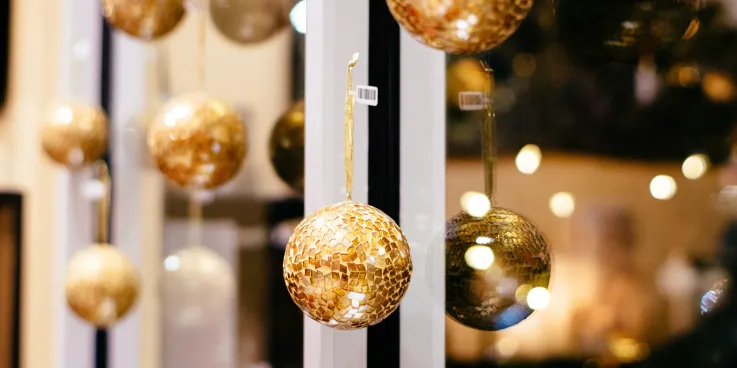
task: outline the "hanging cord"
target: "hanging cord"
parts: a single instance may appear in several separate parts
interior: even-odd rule
[[[483,130],[482,153],[484,165],[485,191],[493,206],[493,200],[495,181],[495,165],[497,160],[494,141],[495,137],[495,114],[493,104],[494,72],[485,61],[481,61],[481,65],[485,72],[487,77],[487,81],[484,93],[486,107],[483,119]]]
[[[189,204],[189,246],[202,246],[202,236],[203,214],[203,209],[202,202],[198,195],[198,191],[193,191],[190,193]]]
[[[356,65],[359,57],[359,53],[354,53],[352,58],[348,65],[347,72],[347,84],[344,119],[345,131],[345,163],[346,185],[346,193],[348,202],[352,200],[353,172],[354,131],[354,109],[355,97],[353,94],[353,87],[352,70]]]
[[[207,10],[203,9],[199,15],[198,49],[197,62],[198,83],[198,87],[201,91],[205,91],[206,81],[206,57],[205,59],[206,51],[206,40],[207,16]]]
[[[109,244],[109,230],[110,212],[111,190],[111,183],[108,165],[103,161],[101,160],[96,163],[98,175],[98,179],[103,184],[104,192],[98,202],[98,224],[97,243],[102,244]]]

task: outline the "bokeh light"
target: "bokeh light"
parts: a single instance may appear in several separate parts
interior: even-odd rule
[[[307,16],[306,13],[307,7],[306,0],[301,0],[295,4],[290,13],[289,16],[291,23],[297,33],[306,34],[306,20]]]
[[[660,200],[668,200],[674,197],[677,191],[677,185],[675,180],[671,176],[665,175],[658,175],[651,180],[650,187],[650,191],[653,197]]]
[[[682,166],[682,171],[684,176],[689,179],[695,180],[701,178],[707,171],[710,165],[709,159],[706,155],[702,154],[694,154],[685,159]]]
[[[507,336],[507,337],[500,338],[496,344],[496,348],[500,356],[505,358],[509,358],[515,355],[519,349],[519,343],[515,338]]]
[[[461,206],[463,210],[473,217],[479,218],[483,218],[487,214],[491,208],[491,203],[488,197],[482,193],[474,192],[466,192],[461,198]]]
[[[483,245],[475,245],[468,248],[468,249],[465,253],[464,258],[468,266],[476,270],[484,271],[490,268],[494,261],[494,256],[493,252],[490,247]]]
[[[548,290],[543,287],[536,287],[527,292],[527,304],[531,309],[536,310],[542,310],[546,309],[548,305],[550,300],[550,296]]]
[[[566,218],[570,217],[573,213],[575,209],[575,202],[574,198],[570,193],[564,192],[558,192],[551,197],[549,201],[549,205],[550,209],[554,215],[560,218]]]
[[[517,155],[515,161],[517,167],[520,172],[526,174],[533,174],[537,170],[540,165],[542,156],[540,148],[536,145],[532,144],[528,144],[521,149]]]

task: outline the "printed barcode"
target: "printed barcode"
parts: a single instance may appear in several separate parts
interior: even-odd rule
[[[477,110],[481,110],[485,108],[486,100],[484,93],[480,92],[460,92],[459,95],[459,103],[461,110],[468,111]]]
[[[355,94],[357,103],[375,106],[378,104],[378,88],[371,86],[366,86],[358,85]]]

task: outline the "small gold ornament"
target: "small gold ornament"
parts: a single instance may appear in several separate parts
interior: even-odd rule
[[[184,188],[203,189],[210,189],[220,186],[233,178],[239,170],[246,154],[246,133],[244,125],[236,110],[227,104],[201,93],[177,97],[171,100],[161,109],[152,122],[149,128],[147,141],[150,152],[160,171],[174,183]]]
[[[77,253],[71,260],[67,268],[66,281],[66,296],[69,307],[82,319],[98,327],[108,327],[125,316],[133,307],[139,294],[140,280],[137,272],[127,257],[114,247],[107,244],[95,244]]]
[[[482,64],[487,76],[485,92],[486,108],[483,130],[483,150],[486,196],[480,194],[480,203],[465,203],[464,211],[447,221],[445,233],[446,255],[446,311],[449,316],[461,324],[480,330],[493,331],[513,326],[524,320],[536,309],[544,308],[548,302],[548,289],[551,273],[551,260],[550,251],[544,237],[530,221],[513,211],[499,207],[493,207],[494,166],[496,158],[494,150],[494,115],[492,103],[493,71],[486,65]]]
[[[215,27],[227,38],[232,41],[244,44],[261,42],[269,38],[284,28],[289,24],[287,3],[281,0],[210,0],[210,10]]]
[[[107,150],[108,138],[107,118],[103,110],[96,106],[80,104],[66,104],[53,109],[49,115],[41,133],[42,147],[51,159],[71,169],[76,169],[100,159]]]
[[[459,93],[469,91],[480,91],[486,88],[487,79],[485,71],[480,65],[477,59],[470,57],[465,57],[451,64],[448,70],[446,78],[446,99],[449,106],[459,107]]]
[[[397,308],[409,285],[412,272],[412,263],[409,245],[401,230],[391,218],[375,207],[351,201],[353,160],[353,108],[355,97],[347,93],[345,109],[345,156],[347,201],[324,207],[309,215],[297,226],[286,247],[283,269],[285,283],[294,302],[311,318],[327,326],[343,330],[364,328],[379,323]],[[348,92],[353,90],[351,72],[357,61],[359,55],[355,53],[348,67]]]
[[[480,52],[498,46],[509,38],[517,29],[521,23],[526,17],[533,5],[534,0],[478,0],[463,2],[447,0],[386,0],[390,10],[397,22],[424,44],[446,52],[455,54]]]
[[[183,0],[102,0],[103,14],[111,25],[116,28],[121,30],[129,35],[142,40],[152,40],[165,35],[172,31],[178,25],[185,15],[185,10]]]
[[[305,108],[304,101],[298,101],[285,113],[280,118],[274,127],[269,142],[271,163],[279,177],[292,188],[301,193],[304,188],[305,112]]]
[[[702,315],[709,315],[721,309],[726,302],[728,292],[730,283],[728,279],[723,279],[715,284],[711,289],[704,294],[701,300],[700,307]]]

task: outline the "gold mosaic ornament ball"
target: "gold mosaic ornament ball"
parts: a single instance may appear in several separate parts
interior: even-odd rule
[[[181,187],[191,189],[212,189],[222,185],[229,181],[238,173],[245,157],[247,148],[245,127],[237,111],[227,104],[202,93],[175,97],[165,104],[150,124],[147,137],[149,151],[160,171],[173,182]]]
[[[494,206],[485,216],[478,218],[463,212],[451,218],[446,224],[445,236],[446,250],[446,312],[452,319],[471,328],[488,331],[496,331],[516,325],[528,317],[536,309],[544,308],[548,301],[548,288],[551,275],[551,255],[544,237],[530,221],[515,212]]]
[[[293,189],[301,193],[304,188],[305,132],[305,106],[304,101],[298,101],[286,112],[282,115],[274,127],[271,134],[269,143],[270,157],[273,167],[280,178]]]
[[[294,302],[312,319],[324,325],[343,330],[364,328],[379,323],[396,310],[409,285],[412,269],[410,249],[406,239],[398,225],[383,212],[369,205],[346,201],[319,209],[305,218],[296,228],[286,247],[283,268],[285,283]]]
[[[130,261],[121,251],[108,244],[96,244],[78,252],[69,263],[66,275],[66,297],[69,306],[74,313],[84,320],[98,327],[108,327],[124,317],[133,307],[138,297],[140,290],[140,280],[139,275]]]
[[[228,40],[244,44],[261,42],[266,40],[284,28],[289,24],[287,2],[280,0],[210,0],[210,11],[214,25]]]
[[[166,257],[163,263],[162,294],[164,313],[167,319],[180,326],[204,326],[211,322],[213,316],[218,316],[226,313],[231,301],[236,297],[235,276],[231,267],[225,259],[211,249],[199,246],[194,246],[182,249]]]
[[[165,35],[172,31],[181,21],[185,14],[185,10],[183,0],[102,0],[102,4],[103,14],[108,21],[110,25],[120,30],[133,37],[144,40],[151,40],[156,39]]]
[[[703,295],[700,305],[701,315],[709,315],[722,308],[726,301],[730,283],[728,279],[723,279],[717,283]]]
[[[48,115],[41,132],[42,147],[49,157],[53,160],[72,169],[75,169],[99,160],[107,151],[108,141],[108,122],[105,112],[97,106],[82,104],[65,104],[52,109]]]
[[[517,29],[526,17],[533,5],[534,0],[474,0],[461,2],[453,0],[386,0],[389,8],[394,17],[401,26],[423,43],[434,48],[453,54],[476,53],[498,46],[509,38]]]

